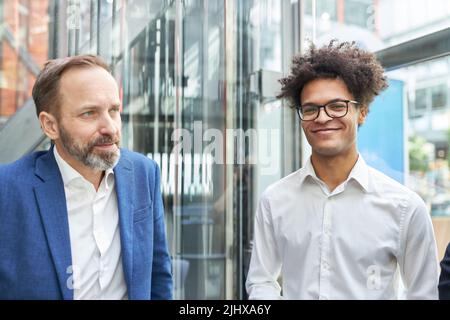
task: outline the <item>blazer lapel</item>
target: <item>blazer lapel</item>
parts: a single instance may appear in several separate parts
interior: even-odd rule
[[[122,152],[122,154],[118,164],[114,169],[115,179],[115,184],[117,196],[119,213],[119,221],[121,244],[121,249],[124,274],[127,283],[128,299],[134,299],[134,294],[132,282],[133,278],[133,198],[135,190],[134,189],[134,172],[132,164]]]
[[[35,187],[34,190],[50,250],[56,270],[63,299],[68,300],[73,299],[73,290],[71,286],[72,264],[70,239],[66,201],[63,183],[53,152],[53,147],[47,153],[36,161],[36,169],[35,174],[42,179],[43,183]]]

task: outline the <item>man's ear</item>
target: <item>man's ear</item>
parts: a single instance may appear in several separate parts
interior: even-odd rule
[[[39,120],[41,127],[43,131],[51,140],[55,140],[59,138],[59,129],[57,120],[55,116],[47,112],[43,111],[39,114]]]
[[[358,125],[362,125],[364,123],[368,113],[368,107],[366,106],[361,106],[359,110],[360,111],[358,117]]]

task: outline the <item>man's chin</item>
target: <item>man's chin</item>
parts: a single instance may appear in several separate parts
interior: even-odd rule
[[[318,155],[325,157],[332,157],[340,155],[342,152],[342,150],[341,149],[334,146],[334,147],[329,146],[329,147],[322,146],[322,147],[313,148],[313,152],[317,154]]]
[[[88,161],[93,169],[104,170],[112,168],[118,163],[120,156],[120,151],[118,148],[117,150],[113,152],[109,151],[99,151],[95,149],[91,151],[90,160],[88,160]]]

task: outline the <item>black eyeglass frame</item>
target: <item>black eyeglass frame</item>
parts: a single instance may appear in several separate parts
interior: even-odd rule
[[[299,117],[302,121],[313,121],[317,119],[319,117],[320,113],[320,109],[323,108],[327,116],[334,119],[336,118],[340,118],[344,117],[348,114],[349,104],[350,103],[357,105],[360,105],[360,103],[356,101],[352,100],[342,99],[337,99],[331,101],[324,105],[313,105],[318,108],[317,111],[315,118],[306,120],[302,118],[301,114],[301,110],[302,106],[296,106],[296,110]],[[345,102],[346,104],[346,109],[345,113],[341,116],[335,117],[337,116],[331,116],[327,111],[327,106],[337,102]]]

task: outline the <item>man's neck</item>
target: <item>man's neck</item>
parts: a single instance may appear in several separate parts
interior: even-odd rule
[[[105,174],[105,171],[96,171],[89,168],[84,167],[86,166],[81,166],[78,168],[73,167],[71,163],[70,165],[77,171],[88,181],[93,184],[94,187],[97,192],[103,178]]]
[[[67,154],[66,150],[62,146],[55,145],[55,148],[57,148],[58,153],[62,159],[82,176],[93,185],[97,192],[104,175],[105,175],[105,171],[94,170],[86,166]]]
[[[347,179],[351,171],[356,163],[358,159],[358,154],[355,148],[346,153],[335,156],[326,156],[318,154],[313,152],[311,157],[311,161],[316,174],[327,186],[330,192]]]

